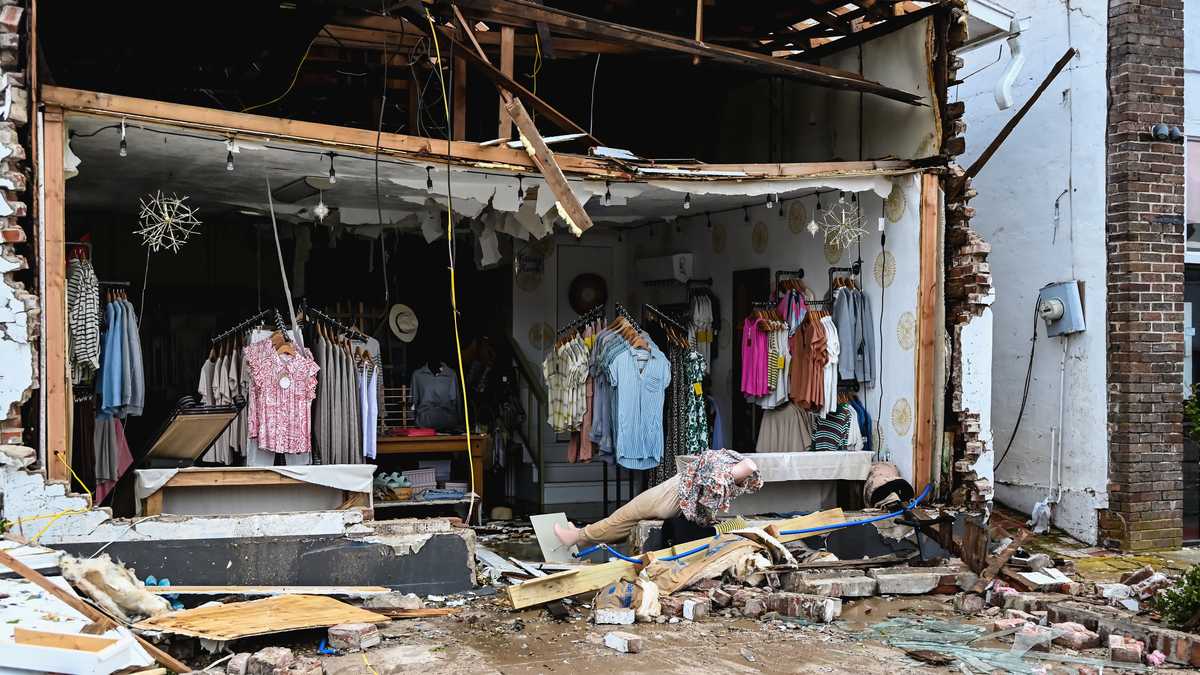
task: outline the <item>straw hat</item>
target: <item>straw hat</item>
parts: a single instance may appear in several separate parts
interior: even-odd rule
[[[419,326],[419,322],[415,313],[411,308],[403,304],[395,304],[389,309],[388,324],[393,334],[400,340],[407,343],[412,342],[415,338]]]

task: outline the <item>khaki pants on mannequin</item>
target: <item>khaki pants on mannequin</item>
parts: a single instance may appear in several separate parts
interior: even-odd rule
[[[605,518],[582,529],[582,539],[592,543],[610,543],[624,541],[640,520],[663,520],[675,517],[681,514],[679,502],[679,476],[677,475],[643,492]]]

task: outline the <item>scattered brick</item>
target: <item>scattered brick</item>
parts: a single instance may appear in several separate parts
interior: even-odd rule
[[[248,660],[246,671],[246,675],[281,675],[292,665],[295,660],[293,652],[287,648],[273,646],[262,649],[252,654]]]
[[[630,633],[618,631],[614,631],[606,634],[604,638],[604,644],[608,647],[622,653],[638,653],[642,651],[642,639],[636,635]]]
[[[1119,635],[1114,634],[1109,636],[1108,641],[1108,660],[1129,663],[1141,663],[1145,646],[1143,642],[1138,640]]]
[[[380,633],[374,624],[366,623],[350,623],[336,625],[328,629],[329,646],[335,649],[348,651],[363,650],[379,644],[382,639]]]
[[[636,613],[634,609],[630,608],[603,608],[594,610],[593,617],[594,623],[601,625],[631,625],[635,623],[636,619]]]

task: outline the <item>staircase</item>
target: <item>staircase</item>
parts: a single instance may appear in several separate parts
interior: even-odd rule
[[[521,462],[515,473],[515,499],[533,513],[565,512],[572,521],[593,521],[605,517],[605,466],[602,462],[572,463],[567,461],[567,440],[559,438],[547,423],[547,397],[540,366],[533,364],[526,358],[519,345],[510,337],[521,400],[526,412],[526,421],[519,434],[529,451],[531,462]],[[633,489],[629,471],[621,470],[624,479],[618,492],[617,470],[608,466],[608,513],[630,498]]]

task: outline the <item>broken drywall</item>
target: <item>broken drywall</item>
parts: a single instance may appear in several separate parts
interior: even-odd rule
[[[0,285],[0,409],[2,417],[12,418],[19,415],[19,406],[27,399],[34,384],[34,355],[30,327],[36,323],[37,307],[34,297],[8,278],[10,274],[25,267],[22,259],[6,251],[0,257],[0,276],[5,280]]]

